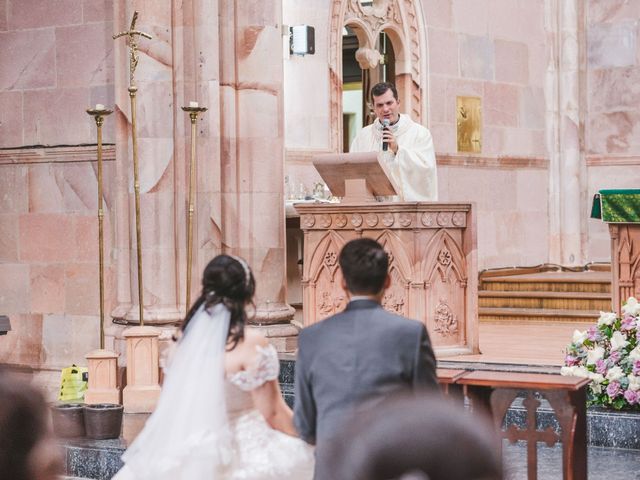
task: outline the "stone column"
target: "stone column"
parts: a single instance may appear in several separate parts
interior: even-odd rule
[[[546,0],[546,29],[550,51],[545,90],[547,109],[546,114],[547,144],[550,155],[549,209],[550,223],[550,262],[566,265],[584,264],[585,252],[586,211],[585,207],[586,189],[586,169],[583,146],[580,141],[583,137],[584,81],[584,55],[585,47],[583,17],[584,8],[579,0]]]
[[[282,0],[236,0],[220,3],[220,110],[222,177],[222,240],[226,251],[243,256],[252,267],[257,283],[255,323],[261,326],[280,351],[295,350],[297,329],[290,324],[294,311],[285,301],[286,276],[285,268],[284,160],[283,55],[283,40],[281,24]]]

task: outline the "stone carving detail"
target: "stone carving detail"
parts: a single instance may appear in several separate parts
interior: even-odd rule
[[[451,214],[448,212],[439,212],[437,216],[437,224],[442,227],[449,226],[451,225]]]
[[[324,257],[324,264],[328,267],[334,267],[337,263],[338,256],[337,255],[335,251],[329,251],[328,250]]]
[[[409,214],[405,212],[399,214],[399,222],[402,227],[407,227],[411,225],[412,221],[412,216]]]
[[[382,217],[382,222],[386,227],[390,227],[394,224],[395,220],[393,213],[387,212]]]
[[[331,293],[327,291],[323,291],[320,296],[320,300],[317,305],[318,311],[323,319],[324,318],[342,310],[346,304],[345,296],[332,297]]]
[[[338,214],[335,218],[335,220],[334,221],[336,226],[341,228],[345,226],[346,226],[348,220],[347,219],[346,215],[342,214]]]
[[[465,226],[465,222],[466,216],[464,212],[455,212],[452,218],[452,224],[458,227],[462,227]]]
[[[381,55],[379,51],[374,49],[368,48],[360,48],[355,52],[355,57],[359,65],[362,70],[366,70],[376,68],[381,59]]]
[[[457,334],[458,330],[458,322],[456,317],[447,303],[445,299],[441,299],[435,310],[435,326],[434,330],[442,336],[451,336]]]
[[[302,223],[305,227],[310,228],[314,226],[315,222],[315,217],[312,215],[305,215],[302,219]]]
[[[405,303],[404,298],[394,293],[386,293],[383,298],[382,302],[382,306],[388,311],[398,314],[404,314],[404,305]]]
[[[366,224],[370,227],[375,227],[378,223],[378,218],[377,214],[373,213],[370,213],[366,215],[365,220]]]
[[[395,258],[393,253],[390,249],[386,248],[385,249],[385,250],[388,256],[388,260],[389,266],[391,266]]]
[[[441,265],[445,267],[451,264],[452,259],[450,251],[445,247],[439,252],[438,257],[438,261]]]
[[[326,228],[327,228],[331,225],[332,221],[331,215],[327,214],[321,214],[319,218],[321,227]]]
[[[354,214],[353,214],[351,218],[351,222],[354,227],[359,227],[361,226],[363,222],[363,218],[361,214],[356,213]]]
[[[422,218],[421,220],[423,225],[427,227],[432,227],[435,223],[435,221],[434,214],[425,212],[424,214],[423,212]]]

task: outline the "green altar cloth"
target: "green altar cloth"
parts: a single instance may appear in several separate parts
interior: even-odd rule
[[[601,190],[594,196],[591,214],[591,218],[601,218],[604,222],[611,223],[640,223],[640,189],[609,189],[605,190]]]

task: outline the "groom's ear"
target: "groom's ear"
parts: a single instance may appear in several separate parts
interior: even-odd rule
[[[389,288],[391,284],[391,277],[389,273],[387,273],[383,286],[383,291]]]
[[[341,287],[349,296],[350,294],[350,293],[347,286],[346,280],[342,276],[341,283]]]

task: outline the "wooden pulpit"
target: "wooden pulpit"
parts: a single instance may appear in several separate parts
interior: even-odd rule
[[[384,295],[383,305],[387,310],[421,321],[426,325],[438,356],[478,353],[477,276],[477,247],[475,211],[471,203],[409,202],[375,202],[373,196],[395,194],[395,187],[384,173],[384,167],[379,164],[375,154],[341,154],[316,156],[314,164],[334,195],[344,192],[343,201],[338,204],[296,204],[304,237],[302,288],[303,292],[303,320],[306,327],[344,309],[348,300],[342,288],[338,256],[343,245],[350,240],[363,236],[373,238],[382,244],[389,254],[392,283]]]
[[[603,189],[595,196],[592,208],[591,217],[601,219],[608,224],[611,241],[612,289],[613,310],[620,315],[622,305],[631,297],[640,298],[640,239],[640,189]]]

